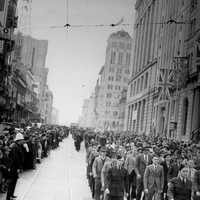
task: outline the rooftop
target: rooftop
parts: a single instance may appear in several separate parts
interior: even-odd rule
[[[121,30],[119,31],[114,33],[110,35],[109,39],[112,38],[116,38],[120,39],[123,38],[128,39],[132,39],[128,32],[124,31],[125,30]]]

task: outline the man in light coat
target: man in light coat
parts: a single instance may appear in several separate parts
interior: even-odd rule
[[[101,197],[103,193],[102,193],[101,176],[101,172],[104,165],[104,163],[109,159],[106,156],[106,149],[105,147],[101,147],[100,154],[99,156],[95,158],[92,168],[92,172],[94,179],[94,199],[96,200],[100,200]]]
[[[158,156],[154,156],[153,159],[153,164],[146,167],[146,169],[144,175],[144,185],[145,199],[148,200],[152,200],[152,199],[154,195],[158,198],[156,199],[160,199],[162,191],[163,191],[164,181],[164,171],[162,166],[160,165],[159,164],[159,158]]]

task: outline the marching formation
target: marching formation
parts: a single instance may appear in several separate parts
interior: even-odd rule
[[[133,135],[118,135],[107,132],[105,133],[95,133],[91,131],[77,130],[73,132],[83,136],[87,154],[86,160],[87,164],[87,177],[89,186],[94,200],[121,200],[125,199],[132,200],[192,200],[196,200],[200,199],[200,146],[191,142],[178,142],[164,138]]]
[[[61,141],[66,137],[67,137],[69,133],[69,129],[63,126],[47,126],[47,125],[39,127],[37,126],[19,127],[15,125],[9,128],[6,128],[0,136],[0,185],[1,193],[7,193],[6,200],[9,200],[17,198],[14,194],[15,189],[20,172],[21,173],[26,170],[36,169],[36,163],[41,163],[43,158],[48,157],[49,153],[52,149],[56,149]]]

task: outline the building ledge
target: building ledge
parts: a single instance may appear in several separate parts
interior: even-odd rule
[[[146,71],[155,64],[157,63],[157,58],[155,59],[151,62],[146,65],[143,69],[143,70],[136,74],[137,75],[132,76],[128,84],[129,84],[143,73]]]

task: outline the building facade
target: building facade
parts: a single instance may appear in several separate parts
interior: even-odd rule
[[[134,30],[134,40],[132,56],[132,77],[129,84],[126,123],[127,130],[137,134],[151,134],[155,136],[167,137],[182,140],[186,140],[190,139],[192,131],[198,129],[200,125],[199,116],[199,109],[197,109],[199,105],[199,73],[198,69],[199,63],[199,22],[200,18],[199,11],[200,6],[198,1],[194,0],[188,1],[184,0],[178,1],[174,0],[170,1],[160,0],[138,0],[135,5],[136,13],[136,18]]]
[[[57,108],[53,107],[52,112],[52,118],[51,116],[52,120],[52,124],[57,125],[59,124],[59,112]]]
[[[11,99],[12,95],[12,84],[11,86],[12,80],[11,82],[12,76],[12,56],[14,48],[15,41],[14,40],[14,31],[16,27],[17,29],[17,19],[18,19],[16,15],[17,5],[18,1],[16,0],[2,0],[0,3],[0,120],[7,121],[11,120],[10,118],[11,114],[11,110],[13,110]]]
[[[122,30],[112,34],[109,38],[106,51],[105,65],[101,69],[99,74],[99,78],[95,90],[95,108],[96,124],[96,128],[100,130],[107,130],[120,131],[120,126],[119,113],[120,111],[119,106],[119,102],[121,95],[122,90],[127,89],[128,83],[130,76],[130,63],[131,57],[130,59],[131,51],[132,39],[128,33]]]
[[[79,126],[85,128],[94,128],[95,124],[94,123],[95,118],[94,111],[95,100],[94,95],[91,95],[90,98],[84,100],[82,109],[82,113],[79,121]]]
[[[156,84],[157,64],[157,46],[158,40],[157,36],[159,27],[152,23],[160,20],[159,16],[161,13],[159,5],[159,1],[150,1],[144,0],[142,1],[136,1],[135,7],[136,13],[136,17],[134,29],[133,39],[132,58],[131,62],[132,70],[131,78],[129,84],[127,96],[127,103],[126,126],[127,130],[133,133],[141,134],[150,132],[152,120],[153,101],[153,97]]]
[[[52,117],[53,101],[53,94],[49,89],[47,85],[46,84],[45,93],[45,98],[44,103],[45,101],[44,106],[45,107],[44,110],[45,110],[44,115],[44,123],[47,124],[52,124]]]

